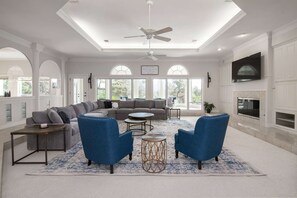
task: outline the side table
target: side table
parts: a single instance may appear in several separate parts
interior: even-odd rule
[[[164,170],[166,166],[167,158],[167,149],[166,136],[160,133],[151,133],[142,137],[141,147],[142,167],[146,172],[153,173],[158,173]]]
[[[133,136],[138,136],[145,135],[146,133],[146,122],[148,121],[144,120],[136,120],[128,118],[123,121],[127,124],[127,130],[129,130],[133,131]],[[138,125],[140,125],[140,128],[131,128]],[[142,133],[137,133],[140,131]]]
[[[180,111],[181,112],[180,108],[175,108],[171,107],[170,109],[169,107],[169,119],[171,119],[172,115],[171,117],[172,111],[176,111],[176,115],[179,120],[180,118],[180,113],[181,115]]]
[[[11,133],[11,141],[12,161],[12,166],[15,164],[43,164],[47,165],[48,161],[47,152],[48,151],[47,146],[47,136],[48,134],[63,131],[64,135],[64,148],[62,149],[56,149],[53,151],[66,151],[66,139],[65,126],[64,124],[62,125],[50,125],[49,124],[47,128],[40,128],[40,125],[35,125],[31,127],[26,127],[22,129],[12,132]],[[36,141],[37,149],[32,152],[24,156],[17,160],[14,160],[14,140],[13,136],[15,135],[36,135]],[[43,162],[19,162],[23,159],[31,155],[36,152],[40,152],[39,145],[39,136],[41,135],[45,136],[46,141],[45,144],[45,150],[44,148],[45,154],[45,161]]]

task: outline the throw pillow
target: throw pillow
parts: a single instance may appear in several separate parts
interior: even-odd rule
[[[45,111],[36,111],[32,112],[32,117],[33,121],[37,124],[46,123],[51,123],[51,120],[49,119],[47,110],[43,110]]]
[[[106,100],[105,102],[104,100],[104,104],[105,108],[112,108],[112,102],[110,100]]]
[[[48,111],[48,116],[52,123],[63,123],[63,121],[57,112],[51,109],[46,110]]]
[[[70,120],[67,114],[63,111],[58,111],[58,115],[59,115],[63,122],[64,123],[68,123],[69,125],[70,121]]]
[[[119,107],[118,102],[112,102],[112,108],[118,108]]]
[[[97,101],[93,102],[92,101],[93,107],[94,110],[98,109],[98,105]]]
[[[105,108],[104,101],[105,100],[97,100],[98,108],[99,109]]]
[[[93,110],[93,104],[89,101],[85,102],[82,102],[82,103],[84,106],[86,110],[86,112],[89,112]]]
[[[81,103],[77,104],[71,106],[73,107],[75,111],[77,116],[79,116],[79,115],[87,113],[85,108],[83,104]]]

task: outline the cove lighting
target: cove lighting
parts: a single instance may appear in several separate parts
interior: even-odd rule
[[[101,51],[108,50],[112,50],[116,51],[122,49],[126,50],[133,49],[147,49],[149,45],[143,45],[144,38],[138,38],[124,39],[124,36],[135,35],[142,35],[141,31],[133,29],[133,25],[140,24],[145,28],[146,22],[141,21],[143,16],[137,18],[132,14],[126,11],[132,7],[138,5],[137,0],[132,0],[124,4],[119,1],[113,10],[108,8],[112,3],[107,0],[103,0],[99,3],[95,0],[79,1],[79,6],[74,6],[69,2],[64,5],[57,13],[61,18],[97,48]],[[220,0],[214,0],[206,3],[207,10],[201,10],[198,12],[193,12],[191,8],[199,6],[199,1],[192,0],[182,11],[188,19],[187,27],[182,23],[175,22],[175,20],[169,20],[165,18],[175,17],[169,13],[163,16],[165,25],[177,27],[173,31],[164,36],[173,38],[170,42],[163,42],[153,39],[151,48],[160,49],[198,49],[204,45],[208,45],[211,41],[223,32],[242,17],[241,10],[234,2],[226,3]],[[198,20],[192,20],[201,18],[202,16],[211,19],[209,23],[205,23]],[[178,1],[176,1],[171,4],[177,8],[182,4]],[[112,39],[112,42],[105,42],[107,36]],[[115,20],[118,16],[122,16],[121,20]],[[190,41],[185,38],[196,38]],[[199,27],[194,29],[191,27]],[[192,31],[186,31],[190,29]]]

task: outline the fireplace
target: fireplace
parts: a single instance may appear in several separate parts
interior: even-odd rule
[[[238,115],[242,115],[258,119],[260,118],[260,100],[255,98],[246,98],[238,97],[237,100],[237,113]]]

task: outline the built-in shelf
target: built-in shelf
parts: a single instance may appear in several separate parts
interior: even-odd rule
[[[290,128],[295,129],[295,115],[293,114],[278,112],[276,112],[276,124],[282,126]]]
[[[12,113],[11,104],[6,104],[6,120],[7,122],[11,122],[12,120]]]
[[[22,118],[26,118],[26,102],[22,102],[21,109],[22,114]]]

